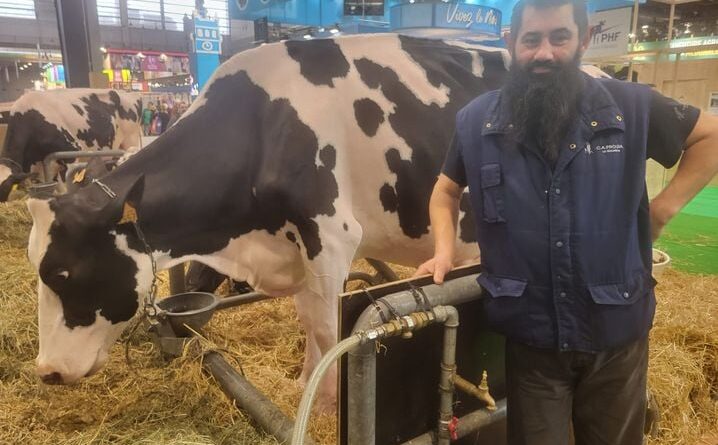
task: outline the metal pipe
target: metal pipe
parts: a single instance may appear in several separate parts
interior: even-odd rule
[[[367,343],[348,353],[348,417],[353,420],[348,423],[348,445],[373,445],[375,440],[376,372],[376,357],[373,343]],[[449,305],[458,305],[481,297],[481,289],[476,280],[478,274],[473,274],[447,281],[441,285],[431,284],[420,288],[427,301],[418,301],[412,291],[401,291],[378,299],[377,304],[381,309],[381,313],[373,306],[368,307],[359,317],[353,329],[354,334],[382,324],[382,317],[391,318],[392,314],[387,310],[389,306],[400,315],[411,313],[423,309],[426,303],[430,306]]]
[[[222,298],[217,305],[215,310],[225,309],[264,300],[276,298],[269,296],[256,292],[252,292],[244,294]]]
[[[298,410],[296,423],[292,438],[292,445],[303,445],[312,405],[318,386],[325,374],[334,364],[339,357],[362,344],[371,344],[377,340],[400,335],[404,338],[411,338],[410,333],[426,326],[436,321],[445,321],[455,309],[451,308],[438,307],[428,311],[415,312],[399,318],[395,318],[373,329],[358,332],[340,342],[327,352],[313,372],[303,394]]]
[[[295,424],[275,405],[263,394],[227,363],[219,353],[211,351],[205,354],[203,360],[203,368],[214,377],[224,392],[236,403],[237,407],[248,413],[258,424],[263,430],[277,438],[280,443],[289,443]],[[315,444],[309,438],[304,444]]]
[[[496,401],[490,394],[486,383],[487,375],[485,370],[482,376],[482,380],[478,386],[471,383],[457,374],[454,375],[453,382],[455,387],[465,393],[485,402],[488,410],[492,410],[496,409]]]
[[[60,151],[52,153],[46,156],[42,162],[43,172],[45,176],[45,181],[48,182],[52,179],[49,176],[49,170],[48,166],[50,162],[60,160],[74,159],[86,157],[122,157],[126,152],[122,150],[111,150],[89,151],[79,151]]]
[[[496,409],[492,411],[484,408],[472,412],[460,418],[457,423],[458,427],[456,432],[459,440],[479,430],[483,427],[502,421],[506,418],[506,399],[501,399],[496,404]],[[400,445],[436,445],[436,433],[432,430],[406,442]]]
[[[453,399],[454,391],[452,380],[456,367],[455,357],[456,347],[457,329],[459,325],[459,315],[457,309],[451,306],[441,306],[434,309],[437,319],[445,319],[444,324],[444,333],[443,354],[440,373],[440,381],[439,385],[440,397],[439,416],[437,429],[438,433],[438,445],[449,445],[451,438],[451,433],[449,428],[453,415]]]

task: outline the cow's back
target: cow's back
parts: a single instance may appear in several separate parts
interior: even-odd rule
[[[352,221],[358,222],[363,233],[358,255],[379,257],[404,264],[414,264],[430,255],[434,245],[429,233],[428,201],[453,133],[456,112],[477,95],[500,86],[505,74],[507,59],[504,51],[488,48],[464,47],[440,41],[384,34],[298,42],[291,41],[263,46],[238,54],[221,66],[186,114],[169,133],[190,135],[199,126],[228,134],[213,141],[205,136],[201,151],[221,150],[226,163],[252,163],[251,170],[257,179],[254,192],[260,193],[262,186],[285,189],[291,203],[315,221],[328,218],[336,220],[335,226],[349,230]],[[462,234],[466,247],[460,253],[470,256],[477,254],[473,234],[471,229]],[[218,124],[224,117],[233,128],[223,130]],[[246,120],[254,122],[240,131],[238,123]],[[237,152],[236,161],[229,161],[226,152]],[[470,215],[462,205],[462,218]],[[334,179],[326,176],[328,168]],[[472,223],[461,226],[474,228]]]

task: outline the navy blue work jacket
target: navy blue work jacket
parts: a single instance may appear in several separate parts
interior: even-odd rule
[[[528,139],[519,140],[512,130],[510,115],[502,104],[499,91],[489,92],[475,99],[458,113],[455,138],[443,171],[451,177],[451,165],[462,164],[477,222],[477,233],[484,271],[477,280],[485,291],[484,303],[490,326],[514,340],[536,347],[591,352],[601,351],[624,345],[644,337],[652,326],[655,304],[647,192],[645,182],[648,132],[653,93],[648,86],[587,77],[578,113],[563,142],[558,160],[553,167],[542,157],[535,143]]]

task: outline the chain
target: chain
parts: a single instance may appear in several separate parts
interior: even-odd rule
[[[133,225],[140,241],[142,242],[146,253],[150,259],[152,270],[152,281],[148,297],[145,301],[144,310],[145,315],[149,318],[155,318],[157,315],[157,309],[155,305],[157,285],[157,269],[155,260],[150,247],[146,240],[143,232],[140,228],[138,223],[134,220]]]
[[[116,193],[108,186],[102,182],[97,179],[92,179],[91,183],[96,184],[97,184],[108,196],[113,199],[117,197]]]

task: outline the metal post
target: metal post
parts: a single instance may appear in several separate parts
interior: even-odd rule
[[[632,30],[631,32],[633,36],[631,40],[631,50],[633,50],[633,46],[637,41],[637,27],[639,11],[639,0],[635,0],[633,10]],[[627,77],[627,81],[630,82],[632,81],[633,67],[633,61],[632,58],[629,62],[629,67]]]
[[[376,372],[376,356],[373,344],[369,343],[355,349],[348,354],[348,390],[347,413],[351,420],[348,424],[348,445],[373,445],[375,440]],[[421,287],[429,306],[449,305],[455,306],[481,297],[481,287],[476,283],[477,273],[447,281],[440,286],[433,284]],[[411,291],[401,291],[378,299],[377,303],[386,317],[391,319],[392,315],[387,309],[390,305],[398,315],[405,315],[424,309],[423,303],[417,301]],[[372,305],[362,313],[353,328],[353,333],[373,328],[382,324],[381,314]]]
[[[440,399],[439,416],[437,428],[438,436],[438,445],[449,445],[451,440],[451,432],[449,428],[453,415],[453,404],[454,386],[452,382],[456,367],[456,346],[457,332],[459,324],[459,315],[457,309],[451,306],[442,306],[446,312],[446,320],[444,324],[444,335],[443,354],[441,366],[439,387],[440,395]]]
[[[675,4],[671,2],[670,9],[667,40],[668,44],[668,59],[670,62],[670,51],[671,43],[673,39],[673,30],[675,14]],[[675,84],[676,80],[674,75],[672,83]],[[661,85],[661,92],[665,93]]]
[[[67,88],[90,87],[89,73],[91,69],[90,62],[90,40],[86,20],[85,1],[55,0],[58,27],[65,71]]]

